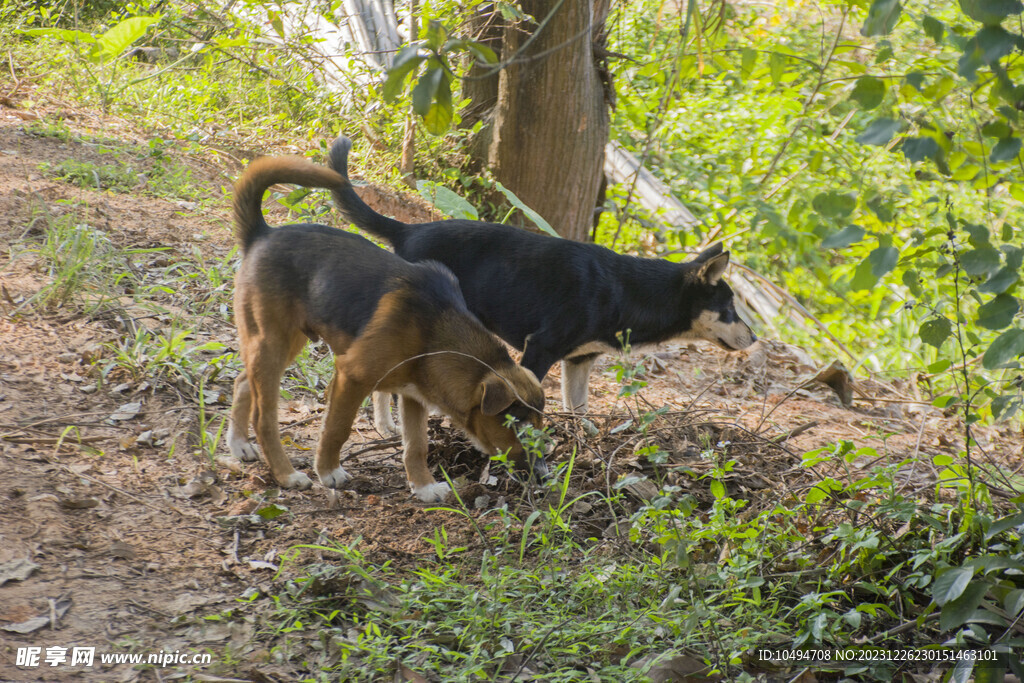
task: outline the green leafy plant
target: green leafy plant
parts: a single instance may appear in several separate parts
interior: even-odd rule
[[[137,16],[124,19],[99,35],[75,29],[55,28],[39,28],[25,29],[20,32],[27,36],[55,38],[74,45],[99,97],[104,110],[108,109],[111,99],[119,93],[112,91],[116,70],[117,61],[121,58],[126,49],[144,36],[149,27],[160,20],[160,16]],[[108,76],[104,78],[103,74],[92,69],[110,65]]]
[[[410,44],[402,48],[395,57],[382,88],[381,94],[385,101],[392,102],[402,93],[406,79],[411,76],[415,77],[416,83],[411,90],[411,100],[413,109],[422,119],[425,129],[433,135],[442,135],[448,131],[455,116],[455,106],[452,94],[452,85],[455,75],[450,64],[451,55],[467,52],[481,64],[492,65],[497,63],[497,57],[491,48],[482,43],[462,38],[452,38],[440,21],[433,20],[426,26],[424,39]]]

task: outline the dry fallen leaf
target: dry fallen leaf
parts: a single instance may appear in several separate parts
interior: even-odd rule
[[[111,421],[123,421],[132,419],[137,416],[140,411],[142,406],[141,402],[130,402],[119,407],[108,419]]]
[[[34,570],[41,567],[27,559],[17,559],[6,563],[0,564],[0,586],[9,581],[22,581],[29,577]]]

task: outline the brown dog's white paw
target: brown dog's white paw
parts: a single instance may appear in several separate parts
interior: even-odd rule
[[[436,482],[431,484],[418,487],[412,487],[412,494],[421,501],[427,503],[438,503],[443,501],[450,492],[450,487],[447,483],[441,482]]]
[[[321,482],[325,487],[335,489],[340,488],[353,478],[343,467],[339,466],[326,474],[318,473]]]
[[[229,450],[234,457],[241,461],[250,462],[258,461],[260,457],[258,447],[243,437],[237,437],[229,432],[228,439]]]
[[[312,485],[312,480],[305,474],[301,472],[295,471],[279,483],[283,488],[303,490],[309,489]]]

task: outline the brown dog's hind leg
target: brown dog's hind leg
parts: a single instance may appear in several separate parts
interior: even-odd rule
[[[316,456],[316,470],[322,483],[329,488],[340,488],[352,478],[340,464],[340,453],[351,432],[351,427],[366,396],[370,394],[372,387],[357,381],[345,370],[341,357],[335,357],[335,372],[327,390],[327,407],[323,419],[321,433]]]
[[[407,396],[400,396],[400,418],[402,430],[404,451],[403,456],[408,481],[415,496],[421,501],[430,503],[443,501],[451,489],[448,484],[436,482],[427,466],[428,440],[427,409],[419,402]]]
[[[297,334],[285,343],[275,343],[265,337],[252,344],[244,344],[248,388],[252,396],[252,422],[255,428],[257,439],[275,480],[284,488],[309,489],[313,483],[306,474],[296,471],[287,456],[281,443],[277,410],[281,379],[286,368],[302,348],[306,340],[301,334]]]
[[[259,459],[259,452],[256,446],[248,440],[249,426],[252,413],[252,394],[246,373],[244,369],[235,379],[230,423],[227,435],[228,446],[232,455],[240,460],[252,462]]]

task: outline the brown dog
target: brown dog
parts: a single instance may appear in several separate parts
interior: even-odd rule
[[[507,450],[519,469],[531,467],[506,415],[538,425],[545,398],[535,375],[513,362],[505,349],[467,309],[454,275],[438,263],[411,264],[358,236],[319,224],[295,224],[272,230],[263,218],[261,204],[264,193],[272,184],[287,183],[331,189],[343,187],[348,181],[333,171],[296,157],[257,159],[236,182],[234,200],[235,237],[244,254],[233,299],[244,370],[236,380],[228,442],[232,453],[243,460],[257,460],[259,451],[247,440],[250,421],[275,480],[284,488],[309,488],[312,480],[292,467],[282,447],[277,421],[277,404],[282,373],[309,339],[323,339],[335,355],[335,373],[327,390],[327,407],[316,455],[316,471],[323,485],[337,489],[351,478],[338,461],[362,401],[375,390],[400,394],[405,468],[414,495],[426,502],[440,501],[448,493],[448,484],[436,483],[427,466],[427,404],[445,412],[488,456]],[[531,464],[537,476],[545,472],[543,460]]]

